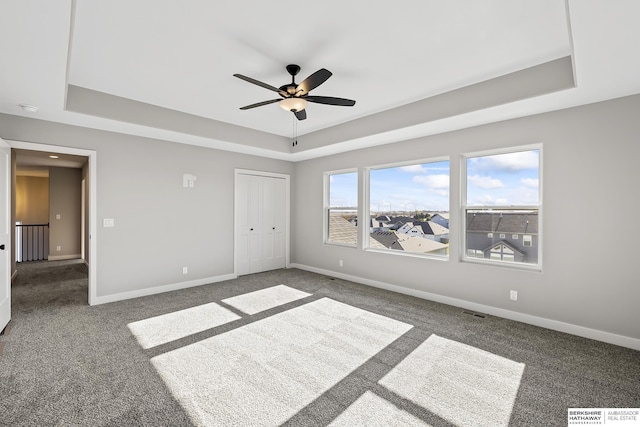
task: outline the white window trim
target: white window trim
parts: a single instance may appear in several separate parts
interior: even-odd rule
[[[358,243],[352,245],[346,243],[329,241],[329,220],[330,198],[330,176],[338,174],[355,173],[358,177],[357,182],[358,192],[360,192],[360,175],[357,168],[348,168],[350,169],[345,169],[323,172],[323,243],[326,245],[347,247],[350,248],[358,248]],[[361,207],[357,205],[357,210],[358,216],[361,210]],[[360,201],[360,194],[357,198],[358,204]],[[363,227],[357,226],[358,232]]]
[[[363,169],[363,173],[360,180],[362,182],[363,200],[363,206],[359,207],[365,219],[371,217],[370,204],[370,174],[372,170],[376,170],[390,168],[395,168],[420,164],[434,163],[446,161],[449,162],[449,182],[451,191],[451,165],[452,161],[449,156],[441,156],[437,157],[425,159],[419,159],[368,166]],[[451,257],[451,243],[449,243],[449,255],[439,255],[400,251],[391,249],[370,248],[370,233],[368,227],[361,227],[359,231],[362,238],[362,248],[367,252],[390,254],[399,256],[412,257],[444,261],[448,261]],[[451,212],[451,200],[449,200],[449,212]]]
[[[517,269],[542,272],[543,262],[543,153],[543,143],[502,148],[477,152],[465,153],[460,155],[460,199],[459,203],[460,213],[460,240],[459,261],[464,262],[475,263]],[[538,178],[539,180],[539,204],[535,206],[467,206],[467,159],[477,157],[505,154],[531,150],[539,150]],[[531,264],[515,262],[495,261],[496,260],[474,258],[467,256],[466,235],[466,209],[492,209],[496,210],[505,209],[534,209],[538,211],[538,260],[537,264]]]

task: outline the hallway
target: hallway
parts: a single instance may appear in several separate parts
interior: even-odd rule
[[[46,311],[56,310],[69,305],[77,306],[82,305],[87,306],[88,280],[88,271],[87,266],[81,258],[72,260],[27,262],[17,264],[17,275],[12,284],[12,324],[18,322],[21,316],[32,312],[37,308]]]

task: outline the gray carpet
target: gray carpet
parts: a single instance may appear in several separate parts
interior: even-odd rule
[[[294,269],[273,271],[191,289],[92,307],[87,306],[87,273],[85,265],[73,261],[22,263],[12,289],[13,307],[10,335],[0,337],[4,347],[0,360],[0,426],[47,426],[332,425],[485,425],[544,426],[567,425],[567,407],[640,407],[640,352],[498,318],[471,316],[456,308]]]

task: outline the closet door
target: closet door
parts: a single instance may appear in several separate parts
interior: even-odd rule
[[[263,271],[271,270],[285,267],[285,210],[286,206],[285,201],[285,180],[278,178],[263,177],[263,230],[262,237]]]
[[[235,205],[236,211],[235,213],[236,247],[235,251],[236,255],[236,262],[237,274],[241,275],[250,273],[250,232],[251,224],[250,217],[251,193],[250,189],[251,183],[251,175],[238,174],[236,177],[236,186],[235,193],[236,201]]]
[[[285,180],[281,178],[253,175],[238,174],[236,181],[236,240],[237,274],[242,275],[286,267],[286,185]]]

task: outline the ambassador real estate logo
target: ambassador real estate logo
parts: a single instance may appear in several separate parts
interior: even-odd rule
[[[640,408],[568,408],[567,426],[587,426],[591,425],[622,426],[628,427],[635,426],[640,426]]]

